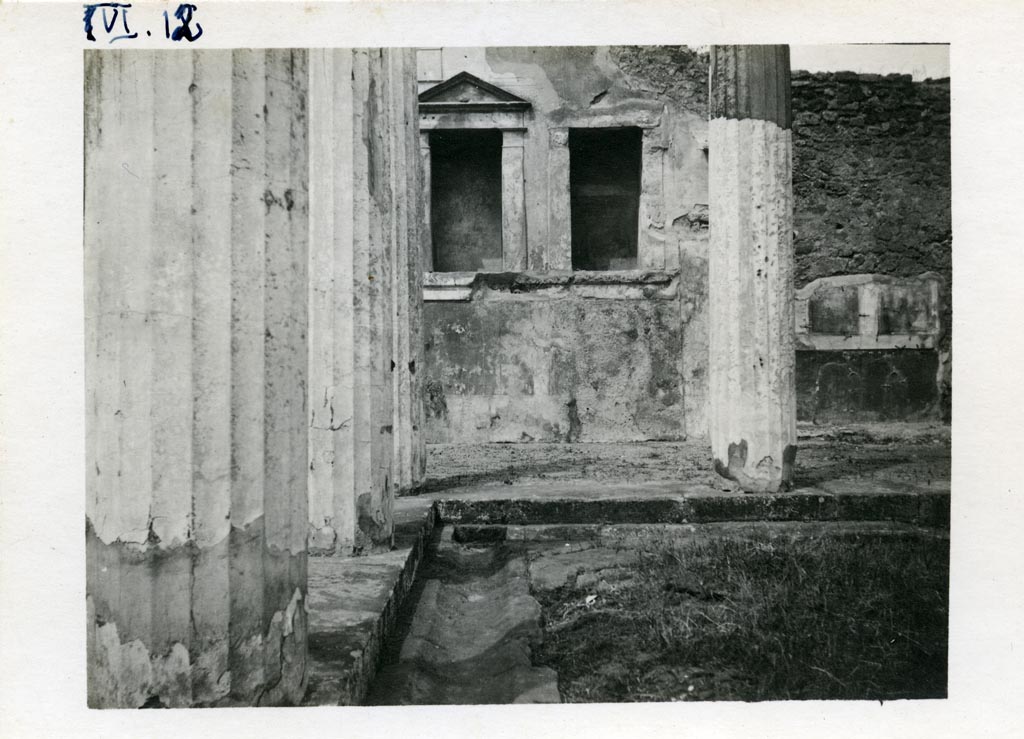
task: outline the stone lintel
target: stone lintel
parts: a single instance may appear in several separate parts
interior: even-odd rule
[[[421,111],[419,117],[421,131],[464,129],[482,129],[525,130],[526,126],[524,113],[512,111],[450,112],[442,113],[426,113]]]

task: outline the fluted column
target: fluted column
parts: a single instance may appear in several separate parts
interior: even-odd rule
[[[411,118],[411,127],[416,136],[407,142],[410,146],[409,169],[405,174],[411,191],[410,200],[415,209],[410,212],[409,229],[408,272],[410,309],[409,313],[411,422],[412,428],[409,467],[409,487],[414,490],[425,479],[427,458],[424,429],[424,409],[421,378],[424,368],[423,313],[423,273],[432,269],[432,241],[429,218],[430,208],[430,160],[429,141],[424,152],[425,135],[419,129],[418,88],[415,52],[410,52],[407,62],[409,71],[407,113]]]
[[[302,50],[158,52],[136,51],[86,53],[85,181],[88,701],[94,707],[120,707],[298,703],[304,691],[306,678],[306,376],[307,236],[306,54]]]
[[[421,247],[426,214],[423,209],[420,141],[415,51],[407,49],[390,49],[386,51],[389,61],[391,103],[393,110],[393,145],[395,153],[391,175],[395,196],[394,224],[395,232],[394,303],[395,338],[394,399],[394,483],[397,494],[414,489],[425,474],[425,451],[422,432],[422,405],[416,371],[422,364],[422,280]]]
[[[710,226],[709,284],[710,366],[710,432],[715,468],[719,474],[734,480],[746,491],[778,491],[791,485],[796,447],[794,353],[792,209],[792,155],[789,52],[787,46],[714,46],[711,52],[709,150]]]
[[[416,485],[422,474],[422,444],[418,419],[421,415],[415,378],[420,326],[420,243],[423,213],[420,203],[420,161],[414,66],[411,50],[319,50],[310,52],[311,195],[310,200],[310,391],[309,525],[311,550],[317,553],[348,555],[391,547],[395,493]]]

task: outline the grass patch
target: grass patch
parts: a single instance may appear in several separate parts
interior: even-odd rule
[[[934,538],[859,535],[776,541],[718,540],[645,550],[625,579],[582,588],[568,587],[534,593],[544,609],[545,641],[534,650],[534,661],[556,669],[564,702],[591,702],[700,700],[860,699],[942,698],[946,696],[948,624],[948,541]]]

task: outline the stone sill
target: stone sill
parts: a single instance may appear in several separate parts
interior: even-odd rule
[[[549,298],[572,295],[577,297],[599,299],[674,299],[677,295],[679,271],[638,270],[511,272],[426,272],[423,277],[424,302],[465,302],[497,295],[515,295],[520,298]]]

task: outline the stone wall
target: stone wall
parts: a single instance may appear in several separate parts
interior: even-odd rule
[[[820,277],[843,274],[876,273],[904,277],[935,271],[949,279],[951,272],[951,238],[950,101],[948,80],[913,82],[908,74],[889,76],[799,72],[793,74],[795,231],[796,284],[798,288]]]
[[[948,80],[913,82],[909,75],[868,75],[802,72],[793,74],[796,288],[800,288],[817,279],[839,275],[873,274],[912,279],[931,272],[940,276],[939,319],[941,330],[933,349],[918,356],[899,357],[900,349],[889,349],[872,358],[875,375],[886,367],[887,393],[863,393],[856,388],[867,382],[862,365],[867,360],[854,351],[821,356],[814,350],[798,352],[800,417],[876,418],[918,416],[949,417],[951,397],[951,313],[952,255],[950,141],[950,97]],[[934,381],[925,384],[919,377],[932,370]]]
[[[432,300],[425,305],[425,357],[428,372],[424,389],[427,441],[432,443],[624,441],[683,438],[684,404],[680,369],[684,322],[678,297],[678,279],[664,272],[627,273],[588,272],[473,275],[462,288],[438,274],[426,288],[427,295],[446,292],[438,283],[449,282],[453,299]]]
[[[686,47],[443,48],[444,77],[466,71],[532,103],[525,122],[524,159],[528,275],[571,274],[568,128],[635,127],[642,129],[642,169],[638,232],[638,271],[671,272],[673,296],[653,308],[636,299],[581,299],[579,285],[560,292],[495,292],[490,300],[462,304],[428,302],[425,307],[425,335],[429,343],[425,379],[433,390],[426,395],[428,405],[443,392],[450,415],[426,418],[427,441],[564,439],[571,428],[569,403],[574,397],[583,429],[580,438],[588,440],[671,438],[707,433],[707,335],[705,314],[707,273],[707,57]],[[514,389],[502,395],[503,423],[499,430],[490,428],[490,399],[455,377],[493,377],[493,367],[459,363],[488,361],[485,354],[461,355],[464,337],[449,334],[479,308],[474,326],[522,333],[479,337],[488,346],[503,344],[510,353],[520,346],[534,388],[561,388],[544,402],[528,389]],[[547,381],[558,361],[552,349],[538,348],[531,335],[535,325],[554,332],[568,357],[575,341],[591,341],[568,373]],[[617,273],[627,294],[644,290],[625,271]],[[598,330],[603,310],[615,313],[607,332]],[[680,354],[665,366],[659,342]],[[622,332],[630,328],[640,331],[635,350]],[[495,314],[514,310],[516,320],[495,320]],[[515,431],[513,418],[523,418],[523,426]],[[660,358],[652,366],[649,348]],[[455,420],[455,408],[468,415]],[[647,386],[663,388],[650,396]]]

